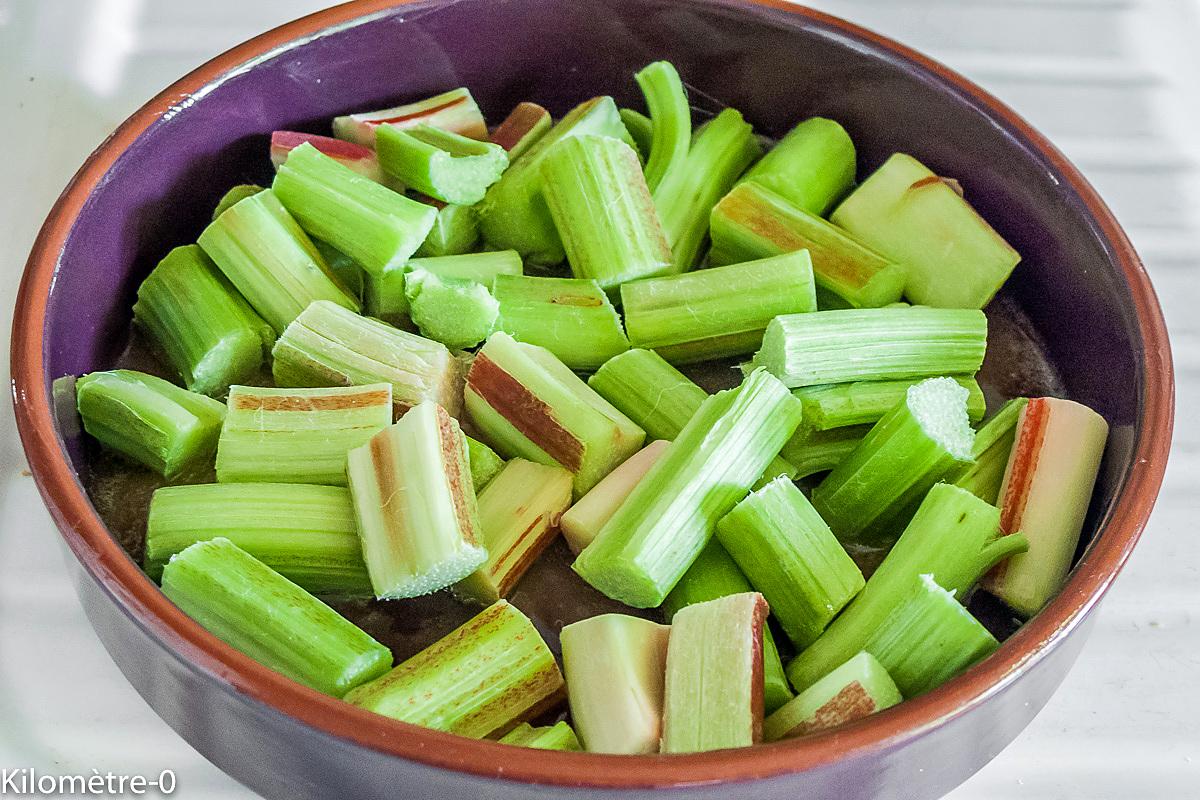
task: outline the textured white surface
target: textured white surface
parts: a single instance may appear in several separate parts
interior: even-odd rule
[[[1200,140],[1194,135],[1200,121],[1200,59],[1194,45],[1200,30],[1200,5],[1188,0],[825,0],[813,5],[886,33],[956,67],[1014,106],[1073,158],[1107,198],[1141,250],[1167,312],[1177,366],[1180,411],[1168,479],[1143,542],[1101,611],[1093,636],[1065,685],[1020,739],[951,796],[954,800],[1081,798],[1200,798],[1200,539],[1194,530],[1200,511],[1200,423],[1192,410],[1200,399],[1200,290],[1196,253],[1200,252]],[[86,154],[145,99],[187,70],[251,35],[322,6],[311,0],[0,0],[0,243],[0,306],[10,309],[25,256],[46,211]],[[150,775],[171,767],[179,775],[178,797],[239,798],[253,796],[202,759],[151,712],[121,677],[88,627],[67,580],[56,534],[27,474],[7,402],[0,414],[0,767],[88,773],[92,768]]]

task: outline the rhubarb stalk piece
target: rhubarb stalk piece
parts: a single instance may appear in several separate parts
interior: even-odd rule
[[[199,472],[210,462],[226,412],[225,405],[206,396],[190,392],[154,376],[131,370],[114,370],[106,372],[93,372],[77,379],[74,386],[76,403],[85,431],[106,447],[156,472],[169,480],[190,472]]]
[[[573,475],[559,467],[550,467],[515,457],[507,463],[478,496],[480,543],[487,551],[488,557],[481,567],[454,587],[457,596],[486,605],[509,595],[519,580],[558,532],[559,519],[571,503]]]
[[[656,440],[634,454],[606,476],[562,515],[560,525],[564,537],[573,553],[577,555],[594,540],[603,526],[612,516],[649,470],[663,455],[669,443],[663,440]]]
[[[440,406],[426,401],[407,412],[400,421],[376,434],[367,444],[349,453],[347,471],[365,559],[377,598],[398,599],[428,594],[458,582],[482,566],[488,555],[481,542],[480,525],[465,441],[455,421]]]
[[[592,390],[547,349],[519,342],[503,332],[494,333],[478,352],[466,377],[465,399],[468,413],[485,440],[506,458],[520,457],[550,466],[560,466],[574,474],[574,496],[580,497],[642,446],[644,431]]]
[[[472,205],[482,200],[487,188],[498,180],[509,162],[505,150],[499,145],[480,141],[426,125],[402,129],[382,125],[376,129],[376,148],[380,165],[386,174],[424,194],[447,203],[462,205]]]
[[[816,216],[823,216],[853,187],[856,171],[856,152],[853,142],[839,123],[829,119],[814,117],[800,123],[779,141],[742,179],[741,184],[753,182],[779,195],[802,210]]]
[[[639,618],[620,614],[604,614],[564,626],[560,635],[571,716],[584,749],[590,752],[625,754],[658,753],[662,729],[664,683],[670,627]]]
[[[493,292],[499,304],[498,329],[507,332],[518,341],[545,347],[573,370],[594,371],[612,357],[628,350],[629,344],[619,316],[606,295],[595,280],[511,275],[498,275],[493,284]]]
[[[971,460],[974,435],[966,414],[967,390],[950,378],[932,378],[909,388],[903,401],[881,418],[849,456],[835,467],[813,491],[813,505],[842,542],[865,544],[886,541],[897,521],[917,503],[933,485],[955,467]]]
[[[405,410],[425,400],[433,400],[455,417],[462,411],[462,369],[458,360],[441,343],[397,329],[380,321],[363,317],[326,302],[316,302],[309,307],[285,330],[273,349],[273,377],[280,387],[361,385],[381,382],[390,384],[397,418]]]
[[[414,255],[420,258],[454,256],[472,253],[479,241],[479,214],[477,206],[448,204],[435,199],[422,196],[418,200],[434,207],[438,213],[430,231]]]
[[[373,591],[363,559],[350,494],[345,488],[305,484],[250,483],[244,484],[216,483],[166,487],[156,490],[151,500],[147,525],[144,567],[151,578],[158,579],[171,557],[197,542],[223,537],[312,594],[351,598],[371,597]]]
[[[530,620],[517,609],[501,599],[450,634],[372,682],[360,686],[344,698],[350,703],[401,721],[472,738],[498,737],[562,700],[563,680],[553,655]]]
[[[772,613],[796,648],[802,649],[816,640],[832,620],[863,588],[864,580],[861,572],[805,496],[790,480],[777,479],[743,499],[717,525],[717,538],[752,584],[770,603]]]
[[[755,364],[765,367],[791,388],[865,380],[885,380],[936,375],[973,374],[981,367],[986,347],[987,321],[982,311],[917,307],[895,307],[891,308],[822,311],[776,317],[767,327]]]
[[[273,329],[258,316],[198,246],[188,245],[171,250],[139,287],[133,310],[135,324],[148,335],[189,390],[214,397],[224,396],[231,384],[248,381],[258,373],[275,338]]]
[[[490,141],[500,146],[507,152],[510,163],[516,160],[527,151],[543,136],[549,131],[552,125],[551,115],[544,107],[531,102],[520,102],[505,120],[491,132]]]
[[[336,138],[307,133],[280,130],[272,132],[269,153],[273,165],[277,170],[286,162],[291,151],[303,144],[309,144],[320,152],[361,175],[398,192],[402,192],[406,189],[402,183],[388,178],[381,168],[375,151],[366,146]]]
[[[653,144],[653,124],[649,117],[636,110],[622,107],[619,111],[620,117],[633,141],[633,145],[643,162],[651,151]]]
[[[518,253],[510,250],[411,259],[403,267],[390,268],[378,276],[368,276],[364,300],[367,313],[394,325],[407,323],[410,309],[406,291],[406,275],[419,270],[445,280],[474,282],[490,289],[499,275],[522,275],[523,265]]]
[[[633,346],[654,350],[670,363],[691,363],[753,353],[762,345],[763,332],[777,315],[817,311],[812,268],[807,252],[799,252],[723,267],[702,270],[685,274],[628,282],[620,287],[627,331]]]
[[[323,300],[356,312],[360,304],[333,275],[325,261],[302,228],[283,206],[273,191],[266,190],[243,199],[223,213],[200,234],[197,242],[258,314],[279,334],[312,302]]]
[[[217,450],[216,465],[217,480],[223,483],[265,482],[278,483],[305,483],[346,486],[346,452],[362,445],[391,423],[393,405],[390,385],[378,383],[361,386],[328,388],[277,388],[234,386],[229,392],[228,407]]]
[[[754,745],[762,740],[763,707],[762,630],[768,610],[767,602],[757,593],[743,593],[689,606],[679,611],[673,619],[667,657],[664,697],[663,732],[661,747],[662,753],[688,753]]]
[[[572,272],[576,277],[596,280],[604,290],[612,292],[625,281],[662,275],[670,271],[673,261],[671,250],[660,223],[641,166],[633,149],[620,140],[601,136],[575,136],[561,142],[544,155],[541,166],[545,201],[563,244]]]
[[[855,451],[872,426],[868,425],[856,425],[815,431],[803,423],[781,451],[780,458],[793,465],[795,470],[794,480],[799,480],[815,474],[832,470]]]
[[[732,558],[715,537],[704,548],[664,600],[662,610],[667,620],[671,621],[679,610],[687,606],[736,594],[753,592],[753,587]],[[763,695],[765,712],[770,713],[787,703],[793,696],[770,626],[763,625]]]
[[[780,196],[756,183],[742,183],[727,194],[712,209],[710,229],[713,244],[710,259],[713,264],[726,264],[767,257],[803,249],[810,254],[819,293],[844,307],[864,308],[885,306],[900,299],[907,278],[904,268],[864,246],[820,217],[792,205]],[[829,308],[827,300],[821,308]]]
[[[839,384],[804,387],[794,390],[793,394],[803,403],[805,411],[805,426],[815,431],[824,431],[836,428],[874,423],[903,400],[909,388],[921,382],[923,377],[881,381],[859,381]],[[986,404],[983,392],[976,380],[968,376],[952,376],[957,383],[968,391],[966,410],[971,423],[979,421],[985,414]]]
[[[490,447],[468,436],[465,437],[468,453],[473,487],[477,494],[499,473],[505,463]]]
[[[986,502],[996,505],[1011,452],[1020,415],[1028,402],[1028,398],[1016,398],[1006,402],[991,419],[977,430],[972,450],[973,461],[950,472],[945,478],[946,482],[968,490]]]
[[[830,220],[866,245],[903,266],[908,274],[904,293],[914,303],[941,307],[981,308],[987,304],[1018,263],[1021,257],[973,208],[956,189],[911,156],[899,153],[893,155],[837,207]]]
[[[487,140],[487,127],[479,108],[469,90],[465,88],[459,88],[419,101],[379,111],[353,114],[334,118],[332,125],[335,137],[369,147],[374,147],[377,127],[383,125],[403,130],[425,124],[478,140]]]
[[[1032,398],[1022,409],[1000,491],[1001,514],[1000,527],[1003,534],[1023,533],[1030,543],[1027,551],[998,566],[984,581],[984,587],[1025,618],[1035,614],[1062,588],[1074,558],[1106,444],[1109,427],[1103,417],[1081,403],[1055,398]]]
[[[312,595],[224,538],[195,543],[173,557],[163,570],[162,587],[164,594],[178,607],[219,638],[260,663],[318,691],[338,697],[388,671],[393,659],[388,649]]]
[[[938,585],[932,575],[924,574],[913,584],[865,643],[864,649],[879,660],[905,697],[912,698],[936,688],[988,655],[998,647],[998,641],[955,598],[954,593]]]
[[[858,596],[830,625],[818,640],[787,664],[787,674],[794,687],[801,692],[864,648],[868,640],[920,574],[931,574],[940,586],[962,598],[991,567],[1028,546],[1023,535],[1001,536],[998,530],[1000,511],[966,491],[946,484],[938,484],[930,490],[910,523]]]
[[[433,227],[438,213],[435,209],[378,184],[305,143],[290,151],[286,161],[279,167],[271,190],[307,232],[344,253],[370,274],[378,274],[386,268],[406,262],[422,244]]]
[[[495,329],[500,310],[499,303],[484,285],[472,281],[443,278],[418,268],[405,274],[405,291],[411,319],[423,336],[442,343],[452,349],[465,349],[475,347]]]
[[[691,139],[691,109],[680,77],[674,66],[666,61],[657,61],[648,65],[634,75],[645,97],[651,122],[651,148],[646,155],[645,180],[652,192],[662,184],[672,184],[676,179],[675,175],[684,168]]]
[[[526,723],[522,723],[497,741],[501,743],[530,748],[564,751],[578,751],[582,749],[574,730],[563,720],[552,726],[534,727]]]
[[[267,188],[256,184],[240,184],[232,187],[221,197],[217,205],[214,209],[211,219],[214,220],[231,207],[246,198],[263,191]]]
[[[661,183],[653,195],[663,229],[673,254],[673,273],[687,272],[695,267],[709,233],[710,215],[720,199],[729,191],[738,177],[763,151],[751,127],[736,110],[726,108],[699,129],[693,139],[682,168],[673,174],[673,181]],[[741,260],[754,260],[755,256]]]
[[[751,374],[738,389],[721,392],[705,400],[666,452],[573,564],[573,569],[590,584],[612,598],[640,608],[657,607],[714,534],[717,522],[746,494],[800,422],[802,407],[778,381],[761,369]]]
[[[611,97],[598,97],[584,102],[568,113],[506,170],[499,181],[490,188],[481,206],[481,230],[485,239],[493,249],[513,249],[534,263],[550,265],[560,263],[565,257],[563,246],[543,196],[542,162],[553,147],[566,139],[584,135],[610,136],[633,145]]]
[[[764,722],[764,740],[773,741],[801,736],[833,728],[864,717],[898,704],[904,699],[888,672],[873,655],[864,651],[855,656],[818,681],[784,706],[770,715]]]

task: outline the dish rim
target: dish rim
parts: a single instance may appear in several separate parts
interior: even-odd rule
[[[16,299],[11,352],[12,384],[17,425],[33,475],[63,537],[80,563],[130,619],[179,658],[222,684],[224,691],[244,695],[317,731],[395,757],[474,776],[527,783],[614,789],[643,789],[753,780],[815,769],[903,745],[975,709],[1008,688],[1078,626],[1105,593],[1139,539],[1159,492],[1170,446],[1174,409],[1174,380],[1165,322],[1144,266],[1114,216],[1083,176],[1053,145],[1006,105],[956,72],[896,41],[831,15],[781,0],[692,0],[698,4],[785,11],[906,63],[988,116],[1040,158],[1082,202],[1130,290],[1141,337],[1143,410],[1132,467],[1107,519],[1059,595],[985,661],[935,691],[836,730],[751,748],[672,756],[626,756],[532,750],[469,739],[385,718],[309,689],[261,665],[216,638],[172,604],[121,547],[95,512],[69,461],[54,422],[43,341],[49,294],[66,241],[94,188],[123,153],[161,117],[234,74],[325,33],[358,24],[419,0],[355,0],[302,17],[244,42],[195,69],[143,105],[91,154],[55,203],[32,248]]]

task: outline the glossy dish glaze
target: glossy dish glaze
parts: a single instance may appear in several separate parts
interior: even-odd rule
[[[271,797],[511,797],[622,794],[622,790],[668,787],[687,797],[935,797],[958,783],[1010,741],[1046,701],[1073,661],[1089,627],[1088,616],[1131,550],[1154,502],[1169,447],[1173,397],[1169,351],[1158,305],[1136,255],[1102,202],[1061,155],[1004,106],[950,71],[887,40],[811,10],[774,2],[477,0],[401,3],[370,0],[319,13],[259,37],[204,66],[149,103],[94,154],[56,205],[34,248],[18,300],[12,347],[18,422],[35,477],[76,559],[77,585],[89,617],[123,672],[163,717],[206,756],[249,786]],[[1063,593],[989,659],[937,691],[840,730],[749,750],[639,758],[531,751],[472,741],[383,719],[293,684],[223,645],[168,603],[107,530],[84,493],[77,471],[86,467],[78,435],[55,421],[50,390],[54,378],[110,366],[124,347],[135,286],[168,248],[194,239],[224,188],[260,174],[271,129],[320,130],[336,113],[367,109],[461,85],[471,86],[489,118],[498,119],[519,100],[535,99],[558,113],[590,95],[617,91],[620,102],[635,102],[631,72],[657,57],[677,64],[699,107],[736,106],[765,133],[778,135],[799,119],[816,113],[839,119],[859,146],[862,173],[899,148],[965,183],[972,202],[1025,257],[1004,297],[1045,347],[1046,365],[1029,359],[1018,338],[994,340],[987,369],[995,384],[1046,386],[1028,375],[1031,365],[1058,375],[1066,394],[1103,412],[1114,430],[1086,531],[1096,532]]]

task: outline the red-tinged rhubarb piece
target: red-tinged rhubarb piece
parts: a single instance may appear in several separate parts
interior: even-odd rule
[[[307,142],[323,154],[332,158],[341,164],[374,181],[391,187],[398,191],[403,191],[403,186],[387,179],[380,167],[375,153],[372,149],[356,143],[316,134],[280,130],[272,133],[270,145],[270,158],[276,170],[286,161],[289,153],[295,148]]]
[[[637,754],[658,752],[662,728],[664,683],[670,627],[639,618],[620,614],[605,614],[568,625],[562,629],[560,636],[571,714],[584,749],[590,752]]]
[[[1108,423],[1092,409],[1076,402],[1054,398],[1031,398],[1022,412],[1000,492],[1001,530],[1003,534],[1023,533],[1029,541],[1029,551],[1014,556],[996,567],[982,585],[1024,617],[1033,616],[1061,588],[1072,565],[1108,435]]]
[[[669,442],[665,440],[656,440],[629,458],[602,480],[562,516],[560,524],[563,535],[572,551],[577,554],[593,541],[600,530],[666,450]]]
[[[753,592],[732,595],[688,606],[677,612],[673,619],[667,657],[664,698],[663,731],[661,749],[662,753],[686,753],[749,746],[762,741],[763,700],[762,632],[768,606],[762,595]]]
[[[897,704],[903,699],[898,688],[886,670],[873,655],[864,651],[834,670],[769,716],[764,723],[764,740],[772,741],[800,736],[832,728],[867,716]]]
[[[382,124],[402,129],[425,125],[438,128],[479,140],[486,140],[488,136],[486,124],[478,106],[467,88],[459,88],[420,101],[379,111],[360,113],[337,117],[332,121],[335,137],[369,147],[374,146],[376,128]]]
[[[550,113],[543,107],[531,102],[522,102],[517,105],[509,115],[490,135],[490,141],[503,147],[508,153],[510,163],[525,152],[550,129],[552,122]]]

